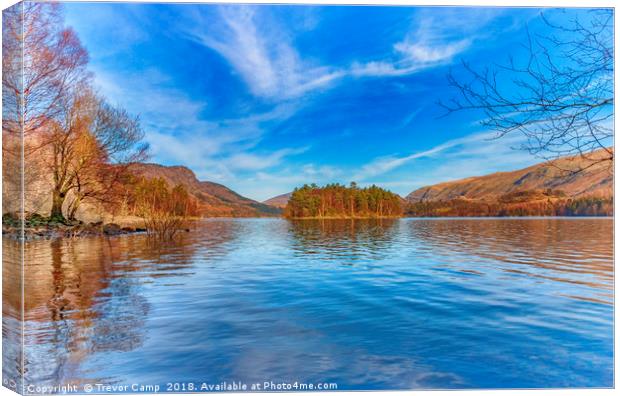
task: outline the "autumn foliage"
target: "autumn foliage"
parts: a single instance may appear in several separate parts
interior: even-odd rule
[[[146,159],[149,147],[143,142],[144,134],[138,118],[120,107],[112,105],[92,87],[92,75],[87,71],[88,53],[73,30],[64,26],[60,4],[55,3],[21,3],[3,12],[3,138],[3,162],[6,179],[3,191],[5,202],[19,202],[23,193],[29,195],[43,191],[50,203],[49,220],[60,223],[77,221],[77,213],[84,203],[103,208],[112,213],[131,206],[130,214],[142,217],[149,233],[167,239],[172,238],[184,225],[185,220],[196,213],[196,203],[183,186],[169,187],[163,179],[138,178],[132,174],[132,166]]]
[[[131,164],[145,159],[148,146],[142,142],[144,135],[138,119],[119,107],[110,105],[92,86],[92,74],[87,70],[88,54],[74,31],[64,25],[61,8],[58,3],[42,3],[25,2],[11,7],[3,12],[3,146],[3,195],[5,202],[19,203],[23,196],[46,194],[50,209],[42,209],[45,205],[24,209],[35,212],[49,213],[49,218],[57,222],[74,221],[83,202],[88,201],[91,205],[110,204],[116,200],[121,181],[127,176]]]
[[[303,186],[294,190],[284,211],[286,217],[293,218],[345,218],[398,217],[403,214],[402,200],[398,195],[374,185],[366,188],[359,188],[354,182],[348,187],[336,183],[320,187],[314,184]]]
[[[136,215],[144,219],[146,229],[149,234],[160,239],[171,239],[182,229],[186,227],[186,223],[190,218],[198,215],[198,203],[188,192],[184,186],[180,185],[171,188],[163,178],[147,178],[141,177],[136,180],[131,190],[130,209]]]
[[[584,197],[574,198],[568,197],[562,191],[552,190],[544,191],[522,191],[505,194],[492,201],[485,201],[461,198],[443,201],[424,201],[407,204],[405,211],[407,216],[418,217],[496,217],[519,216],[613,216],[613,199],[609,197]]]

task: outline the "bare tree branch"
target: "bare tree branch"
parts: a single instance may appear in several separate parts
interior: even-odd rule
[[[459,91],[459,96],[448,103],[439,103],[446,111],[446,115],[463,110],[481,110],[485,116],[480,124],[497,132],[497,139],[514,132],[526,136],[522,148],[539,157],[552,162],[560,157],[575,156],[584,159],[570,172],[578,172],[591,168],[591,164],[603,163],[610,169],[613,162],[613,149],[610,145],[613,137],[613,107],[614,103],[613,76],[613,9],[598,9],[590,12],[587,25],[578,19],[572,20],[569,26],[556,25],[543,15],[540,16],[553,33],[548,35],[533,35],[527,30],[527,40],[523,47],[527,55],[523,61],[518,63],[511,57],[506,65],[493,64],[482,70],[475,70],[467,61],[462,63],[466,77],[457,78],[451,71],[448,76],[448,83]]]

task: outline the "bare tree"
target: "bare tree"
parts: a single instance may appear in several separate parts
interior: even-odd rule
[[[613,9],[596,9],[589,13],[587,23],[575,17],[567,26],[557,25],[541,14],[543,21],[553,32],[548,35],[532,35],[528,30],[528,39],[524,46],[527,56],[523,62],[517,62],[511,57],[506,65],[495,64],[482,70],[475,70],[468,62],[463,62],[466,77],[456,77],[451,71],[448,77],[449,83],[459,91],[459,97],[448,103],[439,103],[450,113],[462,110],[481,110],[485,115],[482,125],[496,131],[499,138],[512,133],[522,133],[526,141],[522,148],[539,157],[552,161],[563,156],[578,156],[586,161],[581,161],[569,171],[574,172],[582,171],[598,164],[611,166],[613,162],[613,149],[610,145],[613,137],[613,108],[614,102],[613,79]]]
[[[141,143],[144,134],[139,124],[139,119],[130,115],[123,109],[109,105],[86,85],[81,85],[75,91],[75,95],[61,102],[62,114],[48,129],[46,140],[49,148],[48,164],[53,180],[51,218],[64,219],[63,210],[64,203],[71,193],[72,197],[68,210],[69,218],[73,219],[81,202],[86,198],[97,199],[103,201],[113,199],[111,192],[114,187],[128,171],[131,164],[145,159],[148,146]]]
[[[144,133],[140,126],[139,117],[130,115],[124,108],[112,106],[101,98],[97,98],[93,121],[89,129],[88,139],[83,139],[78,146],[78,151],[84,151],[80,158],[86,158],[90,160],[75,169],[73,182],[72,199],[68,208],[68,219],[74,220],[78,208],[84,200],[89,200],[109,206],[115,205],[122,194],[122,185],[131,174],[131,166],[136,163],[144,161],[148,156],[148,144],[142,142]]]
[[[31,202],[33,198],[46,183],[46,178],[40,163],[41,155],[37,152],[48,144],[41,133],[50,127],[61,110],[58,105],[62,98],[66,96],[72,87],[89,78],[85,67],[89,57],[73,30],[64,27],[59,3],[21,2],[3,11],[2,82],[3,109],[2,114],[3,144],[3,212],[12,211],[21,208],[22,197],[28,195]],[[29,208],[35,210],[40,206],[36,204]]]
[[[22,2],[3,11],[3,129],[18,134],[22,133],[26,136],[31,133],[42,129],[62,111],[58,104],[71,88],[84,81],[89,76],[86,70],[88,55],[74,31],[64,26],[59,3],[49,2]]]
[[[198,212],[197,202],[188,192],[184,185],[180,185],[170,188],[167,183],[163,178],[157,178],[149,179],[142,177],[135,184],[132,200],[135,213],[144,220],[148,234],[160,240],[172,240],[178,231],[185,227],[187,222],[192,216],[196,216]]]
[[[128,171],[130,164],[146,158],[147,145],[141,144],[143,134],[138,118],[130,115],[123,109],[109,104],[95,93],[89,85],[90,75],[86,69],[88,56],[74,31],[64,26],[60,5],[56,3],[23,2],[3,12],[3,144],[4,175],[11,181],[3,184],[3,194],[6,201],[19,201],[22,181],[30,198],[37,190],[51,191],[52,200],[51,217],[64,221],[63,208],[69,196],[68,217],[73,220],[80,205],[86,199],[109,201],[115,197],[112,193]]]

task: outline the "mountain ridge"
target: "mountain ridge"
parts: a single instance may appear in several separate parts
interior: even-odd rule
[[[577,156],[573,157],[563,157],[551,162],[543,162],[524,168],[512,171],[491,173],[486,175],[469,177],[422,187],[411,192],[404,198],[410,203],[430,201],[446,201],[456,199],[466,199],[486,201],[492,201],[503,195],[518,192],[553,189],[561,191],[569,197],[578,198],[587,196],[608,197],[613,196],[613,169],[608,163],[602,162],[596,163]],[[592,159],[596,159],[603,154],[603,149],[592,153]]]
[[[579,156],[569,157],[563,157],[551,162],[543,162],[524,168],[511,171],[497,172],[479,176],[472,176],[421,187],[411,192],[404,197],[405,202],[411,203],[441,201],[448,201],[456,199],[464,199],[484,202],[501,200],[508,194],[552,190],[560,192],[570,198],[593,197],[609,198],[613,196],[613,169],[608,162],[588,163],[590,161],[607,157],[609,153],[604,149],[588,153],[588,160]],[[292,192],[288,192],[268,199],[262,203],[279,208],[285,208]],[[584,169],[580,171],[571,171],[571,169]]]
[[[288,192],[290,193],[281,194],[277,196],[273,197],[262,202],[264,204],[276,207],[282,208],[286,207],[288,201],[292,195],[292,192]]]
[[[199,180],[192,170],[182,165],[169,166],[153,163],[137,163],[132,165],[132,171],[137,175],[149,178],[162,177],[170,186],[184,185],[188,191],[199,203],[199,210],[202,216],[207,217],[254,217],[277,216],[281,215],[281,209],[258,202],[244,196],[219,183]]]

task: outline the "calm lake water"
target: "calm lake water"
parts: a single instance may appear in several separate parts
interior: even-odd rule
[[[613,387],[613,223],[611,219],[542,219],[410,219],[374,221],[346,220],[289,222],[281,219],[216,219],[203,221],[172,245],[153,245],[144,235],[29,242],[26,247],[26,383],[53,386],[66,383],[159,384],[164,392],[168,383],[272,382],[335,383],[339,389]],[[19,306],[18,283],[18,274],[4,265],[4,348],[15,348],[13,327]],[[18,251],[14,242],[2,242],[8,261]],[[4,361],[4,378],[15,376],[16,362]]]

